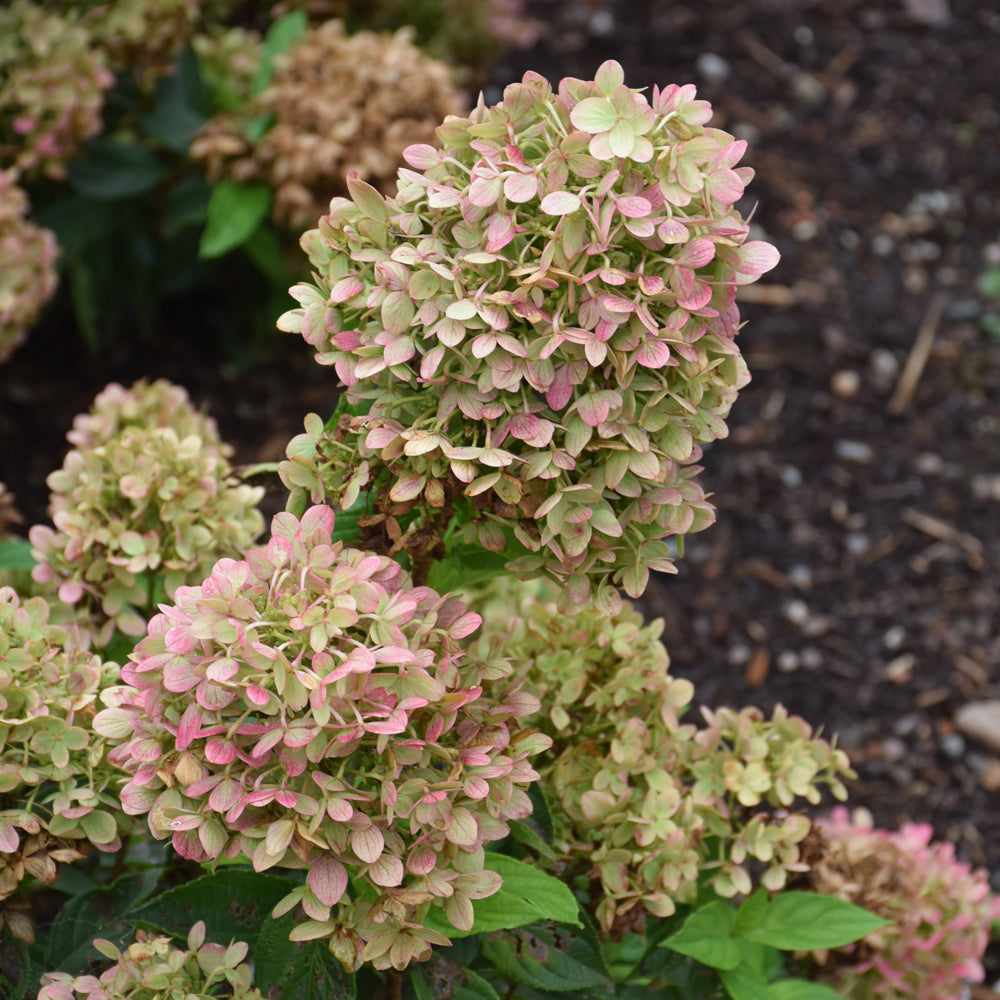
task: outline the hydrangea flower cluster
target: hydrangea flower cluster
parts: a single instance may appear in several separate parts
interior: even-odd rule
[[[15,0],[0,8],[0,166],[13,165],[23,172],[40,170],[54,178],[64,177],[66,160],[73,155],[83,141],[97,134],[102,128],[101,115],[105,95],[115,81],[100,52],[92,47],[89,33],[74,12],[56,13],[28,0]]]
[[[450,118],[436,131],[443,149],[420,144],[407,148],[396,197],[386,200],[359,178],[348,179],[350,199],[335,198],[319,228],[302,237],[317,280],[291,289],[301,306],[280,318],[280,329],[301,334],[345,382],[348,401],[371,406],[346,429],[367,466],[326,469],[316,488],[339,501],[351,488],[367,488],[384,514],[413,511],[412,532],[443,532],[457,503],[471,504],[473,519],[463,530],[490,550],[502,551],[511,534],[528,553],[510,566],[519,575],[545,575],[565,585],[569,601],[581,605],[594,585],[606,606],[614,607],[620,585],[633,597],[643,592],[650,569],[672,570],[673,552],[664,539],[708,526],[714,514],[695,480],[700,443],[726,435],[723,419],[748,375],[734,338],[739,327],[735,290],[775,265],[778,254],[768,243],[747,240],[748,225],[735,208],[753,171],[738,164],[746,144],[707,124],[711,111],[692,86],[655,88],[651,98],[625,86],[622,67],[609,60],[590,82],[566,78],[556,92],[536,73],[507,88],[499,106],[479,105],[468,119]],[[289,460],[310,474],[309,456],[292,454]]]
[[[264,490],[238,482],[229,464],[232,449],[221,441],[214,421],[194,409],[184,389],[162,380],[149,384],[139,382],[128,391],[114,382],[98,395],[90,414],[78,416],[66,438],[76,447],[67,454],[63,467],[47,477],[51,493],[49,510],[55,529],[37,524],[28,532],[37,561],[32,577],[40,583],[57,583],[60,600],[72,605],[83,599],[127,635],[144,634],[147,614],[160,596],[154,581],[158,581],[169,598],[180,584],[202,579],[219,556],[240,554],[261,532],[264,518],[256,508]]]
[[[73,646],[68,631],[49,623],[49,605],[39,596],[22,601],[11,587],[0,587],[0,912],[27,875],[49,885],[57,879],[59,863],[79,860],[92,846],[107,852],[118,850],[133,821],[122,813],[117,794],[121,774],[106,761],[106,740],[93,731],[92,723],[101,690],[118,682],[119,666]],[[30,923],[7,920],[16,934],[31,940]]]
[[[81,20],[92,37],[92,44],[104,54],[109,65],[118,70],[126,70],[136,74],[141,84],[147,87],[169,70],[173,59],[191,34],[200,17],[200,0],[115,0],[115,2],[93,4]]]
[[[215,116],[191,145],[190,156],[206,162],[209,175],[214,180],[228,176],[238,181],[263,180],[273,189],[275,220],[297,227],[311,225],[326,212],[331,196],[344,192],[343,175],[352,170],[380,185],[392,182],[405,146],[433,139],[435,125],[445,116],[462,110],[463,102],[445,65],[422,54],[405,30],[387,36],[364,31],[348,36],[341,21],[332,20],[310,30],[277,60],[270,86],[235,112]],[[247,137],[248,122],[272,115],[275,123],[254,142]]]
[[[253,81],[259,65],[265,57],[263,40],[259,32],[252,29],[209,24],[191,39],[191,45],[197,55],[200,76],[212,94],[216,106],[231,111],[238,109],[250,101],[253,95]],[[234,154],[246,148],[241,140],[235,139],[230,143]],[[224,144],[219,140],[218,155],[224,155]]]
[[[27,331],[34,323],[42,307],[52,296],[57,285],[56,261],[58,250],[54,234],[27,220],[28,202],[26,194],[16,183],[17,173],[13,170],[0,170],[0,363],[6,360],[23,341]]]
[[[206,998],[215,995],[220,986],[232,1000],[263,1000],[262,994],[252,986],[252,969],[246,961],[249,948],[245,942],[233,942],[227,947],[205,941],[206,929],[203,921],[197,921],[188,934],[186,949],[179,949],[169,937],[151,935],[141,930],[137,932],[135,941],[122,952],[106,939],[94,940],[95,949],[114,963],[99,976],[88,975],[75,977],[59,972],[44,973],[36,1000],[75,1000],[85,997],[89,1000],[157,1000],[171,998]]]
[[[460,642],[481,624],[462,602],[413,585],[397,562],[330,542],[335,517],[329,507],[313,507],[299,521],[287,512],[274,517],[270,542],[241,561],[221,559],[202,586],[179,588],[174,607],[163,605],[121,676],[128,686],[107,694],[94,727],[109,738],[123,741],[110,756],[132,776],[120,795],[126,812],[146,815],[154,837],[170,837],[180,855],[202,862],[245,855],[258,871],[277,866],[307,869],[307,881],[278,905],[276,915],[300,904],[308,917],[292,937],[329,939],[331,951],[351,970],[364,962],[401,969],[447,939],[422,923],[429,909],[436,906],[456,929],[472,927],[472,901],[497,891],[501,878],[484,867],[483,846],[508,834],[508,821],[531,813],[525,786],[538,777],[528,759],[550,745],[546,736],[520,727],[520,719],[537,711],[539,702],[509,681],[510,667],[501,660],[480,661],[464,655]]]
[[[956,860],[952,843],[932,842],[933,831],[929,824],[906,824],[897,832],[875,828],[871,814],[860,808],[852,814],[840,806],[828,818],[817,820],[810,839],[809,880],[811,889],[861,905],[892,922],[847,949],[813,955],[819,964],[819,975],[843,995],[862,1000],[963,1000],[965,983],[983,981],[982,957],[990,938],[990,923],[1000,919],[1000,896],[992,895],[986,871],[973,871],[968,864]]]
[[[626,925],[644,911],[663,917],[694,898],[700,874],[723,897],[752,891],[750,862],[766,867],[759,881],[771,890],[782,889],[790,872],[804,871],[800,846],[811,825],[805,815],[789,812],[798,799],[819,802],[819,786],[827,785],[839,799],[847,796],[840,779],[852,775],[843,752],[814,737],[807,723],[777,708],[769,721],[758,709],[703,711],[703,728],[678,721],[694,697],[691,682],[670,676],[668,653],[660,640],[662,620],[643,626],[641,616],[628,604],[612,616],[593,606],[569,618],[534,585],[491,583],[479,603],[486,623],[476,651],[482,656],[498,643],[525,674],[525,690],[540,698],[545,714],[533,720],[554,742],[539,769],[553,805],[557,848],[567,856],[586,859],[604,894],[595,913],[604,931]]]

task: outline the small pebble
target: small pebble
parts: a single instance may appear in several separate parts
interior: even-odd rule
[[[601,9],[594,12],[588,23],[588,27],[591,34],[601,38],[610,36],[615,31],[615,22],[613,14],[608,9]]]
[[[960,760],[966,751],[966,742],[963,736],[957,733],[951,733],[943,736],[940,741],[940,746],[943,753],[952,760]]]
[[[793,599],[785,604],[783,611],[784,616],[794,624],[803,625],[810,615],[809,607],[802,601],[798,599]]]
[[[713,82],[722,82],[729,77],[731,70],[729,63],[723,58],[714,53],[709,52],[700,54],[696,63],[697,71],[707,80]]]
[[[834,449],[836,455],[843,460],[860,464],[869,464],[874,460],[875,454],[871,446],[865,442],[842,439],[835,442]]]
[[[785,650],[780,653],[777,658],[776,663],[778,670],[784,673],[790,673],[796,671],[800,665],[800,658],[796,652],[789,650]]]
[[[801,650],[800,657],[803,666],[809,670],[816,670],[822,665],[824,657],[822,652],[816,647],[812,646],[808,646]]]
[[[895,247],[895,242],[892,237],[887,234],[878,234],[872,240],[871,247],[873,252],[876,256],[885,257],[890,255],[893,251]]]
[[[818,105],[825,100],[827,92],[825,87],[816,77],[809,73],[799,72],[792,78],[792,91],[796,98],[807,104]]]
[[[748,644],[742,643],[731,646],[727,652],[727,662],[733,666],[739,666],[745,664],[749,659],[751,655],[751,648]]]
[[[956,728],[965,735],[982,743],[991,749],[1000,750],[1000,700],[995,699],[970,702],[962,706],[955,714],[954,721]]]
[[[794,239],[799,242],[806,242],[815,238],[819,231],[818,223],[815,218],[806,218],[800,220],[793,225],[791,229],[791,234]]]
[[[789,580],[797,589],[806,590],[811,589],[812,585],[812,573],[809,567],[804,564],[796,564],[790,568],[787,574]]]
[[[891,351],[880,347],[871,353],[869,361],[873,376],[879,381],[885,383],[890,383],[897,377],[900,366],[899,362]]]
[[[891,651],[896,651],[901,647],[905,639],[906,633],[905,628],[900,625],[895,625],[890,628],[883,634],[882,641],[885,648]]]
[[[836,372],[830,379],[830,386],[832,391],[838,396],[842,398],[850,398],[857,394],[860,387],[861,381],[860,375],[855,371],[847,369]]]
[[[887,663],[884,669],[886,679],[899,684],[908,683],[912,677],[912,673],[916,660],[915,656],[909,652],[898,656]]]
[[[846,229],[840,234],[839,239],[841,245],[845,250],[852,251],[856,250],[859,246],[861,241],[859,234],[854,230],[850,229]]]
[[[943,471],[944,465],[943,459],[935,453],[931,452],[922,452],[916,456],[914,464],[918,474],[925,476],[933,476],[938,475]]]
[[[902,759],[907,753],[907,748],[905,743],[897,737],[890,736],[883,739],[882,744],[883,758],[890,763],[895,763]]]
[[[789,465],[782,465],[779,469],[779,474],[782,484],[789,488],[796,488],[802,485],[803,479],[801,471],[796,467]]]
[[[799,25],[794,29],[793,36],[798,44],[804,46],[808,46],[812,44],[814,40],[814,33],[812,29],[806,25]]]
[[[845,538],[845,547],[848,553],[853,556],[858,557],[863,555],[869,551],[871,547],[871,543],[868,535],[862,532],[849,532]]]

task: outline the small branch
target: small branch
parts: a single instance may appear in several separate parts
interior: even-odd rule
[[[943,293],[938,293],[932,297],[926,313],[917,333],[893,394],[887,404],[887,410],[891,415],[899,416],[909,404],[929,357],[937,330],[945,307],[945,297]]]
[[[901,517],[904,522],[931,537],[960,549],[967,554],[969,566],[974,569],[981,569],[983,565],[983,545],[977,538],[967,532],[963,532],[944,521],[922,513],[912,508],[906,507],[901,513]]]
[[[390,1000],[402,1000],[403,996],[403,979],[401,973],[394,971],[388,971],[387,976],[388,996]]]

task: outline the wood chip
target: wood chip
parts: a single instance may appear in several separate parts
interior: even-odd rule
[[[792,590],[792,583],[786,575],[762,560],[756,559],[747,561],[741,568],[743,572],[756,578],[780,590]]]
[[[967,554],[969,567],[980,571],[983,567],[983,545],[976,537],[966,532],[961,531],[943,520],[923,513],[913,508],[907,507],[902,510],[900,517],[905,523],[927,535],[947,544],[959,548]]]
[[[887,411],[893,415],[900,415],[909,405],[930,354],[939,324],[943,315],[946,300],[944,294],[940,293],[932,297],[909,354],[901,372],[895,389],[887,405]]]
[[[768,651],[762,647],[758,647],[753,653],[747,665],[746,672],[746,680],[748,685],[752,687],[758,687],[764,684],[769,674],[770,659]]]

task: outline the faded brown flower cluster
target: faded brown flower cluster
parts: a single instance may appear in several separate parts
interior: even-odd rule
[[[461,113],[464,105],[445,65],[423,55],[404,30],[388,36],[365,31],[348,37],[341,21],[332,20],[311,30],[279,60],[270,86],[238,112],[217,115],[191,146],[191,157],[206,161],[210,179],[263,180],[274,189],[274,217],[291,226],[311,225],[327,211],[331,196],[345,193],[343,177],[352,170],[382,189],[392,185],[405,147],[415,142],[432,142],[436,125],[447,115]],[[275,123],[255,142],[247,137],[248,124],[269,116]]]

